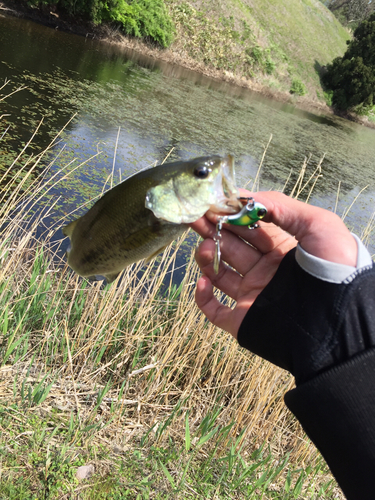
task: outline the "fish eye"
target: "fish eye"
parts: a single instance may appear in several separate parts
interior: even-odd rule
[[[260,208],[258,211],[258,217],[264,217],[266,215],[267,211],[265,208]]]
[[[196,167],[194,171],[194,174],[197,178],[204,179],[208,177],[211,171],[212,170],[205,165],[201,165],[201,166]]]

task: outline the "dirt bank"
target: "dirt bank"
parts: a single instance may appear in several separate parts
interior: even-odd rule
[[[239,77],[225,70],[220,70],[197,61],[178,50],[174,49],[174,43],[169,49],[162,49],[154,45],[135,38],[125,36],[119,31],[108,25],[96,26],[81,19],[64,17],[48,9],[41,10],[21,5],[14,0],[0,0],[0,13],[25,18],[52,28],[98,40],[104,43],[115,44],[141,55],[195,72],[221,82],[225,82],[231,85],[251,90],[271,99],[290,104],[307,111],[325,114],[337,114],[327,104],[305,97],[300,97],[264,86],[254,79]],[[371,123],[365,118],[346,113],[338,116],[374,128],[375,124]]]

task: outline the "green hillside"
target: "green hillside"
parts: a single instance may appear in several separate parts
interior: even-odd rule
[[[125,44],[148,54],[211,74],[247,85],[253,88],[259,87],[288,93],[292,90],[297,95],[305,95],[311,100],[325,102],[319,78],[320,69],[335,58],[344,55],[350,34],[320,0],[157,0],[121,0],[109,2],[102,0],[77,0],[73,3],[69,0],[0,0],[0,6],[5,5],[17,11],[21,9],[25,15],[59,28],[122,43],[126,37]]]
[[[176,26],[175,40],[170,48],[182,55],[190,57],[213,68],[224,70],[238,78],[252,79],[261,84],[282,91],[288,91],[292,88],[292,81],[304,83],[308,98],[324,100],[318,74],[319,68],[338,56],[343,55],[346,49],[346,40],[351,37],[348,32],[319,0],[165,0]]]

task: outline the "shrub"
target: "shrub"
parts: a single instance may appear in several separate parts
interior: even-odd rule
[[[109,2],[105,2],[107,20],[112,21],[119,22],[122,28],[127,34],[138,37],[149,38],[159,43],[161,46],[166,47],[170,45],[173,39],[173,33],[174,29],[172,21],[168,14],[163,0],[133,0],[130,6],[125,0],[111,0],[116,3],[115,9],[108,7]]]
[[[301,96],[305,95],[307,92],[307,90],[303,82],[296,78],[297,79],[293,79],[290,91],[291,94],[295,94]]]
[[[271,59],[270,54],[271,53],[270,49],[264,49],[264,50],[260,47],[256,45],[245,50],[246,57],[246,62],[251,66],[257,65],[263,71],[268,74],[272,74],[275,70],[276,66],[275,62]]]
[[[265,70],[267,74],[271,74],[274,72],[276,65],[274,61],[268,57],[267,57],[265,61]]]
[[[323,94],[325,101],[328,106],[332,106],[333,91],[327,90],[329,91],[324,91]]]
[[[28,4],[33,6],[42,7],[47,5],[56,6],[58,10],[64,11],[71,16],[81,16],[97,24],[105,22],[110,22],[117,23],[124,32],[129,35],[142,38],[147,38],[158,43],[163,47],[169,46],[173,39],[174,28],[173,23],[167,11],[164,0],[64,0],[27,0]]]
[[[259,65],[261,62],[263,57],[261,48],[257,46],[256,46],[252,48],[249,54],[251,58],[252,57]]]

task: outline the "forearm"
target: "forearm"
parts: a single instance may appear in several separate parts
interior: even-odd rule
[[[287,405],[300,421],[308,435],[322,453],[346,495],[351,499],[361,499],[373,498],[373,471],[375,467],[375,351],[375,272],[367,251],[359,244],[357,269],[339,266],[312,258],[300,249],[287,254],[273,279],[258,297],[248,312],[238,332],[238,340],[241,345],[291,372],[296,378],[297,388],[286,394],[285,399]]]
[[[288,407],[301,423],[305,431],[320,451],[327,462],[332,472],[348,499],[353,500],[374,500],[375,440],[375,349],[372,348],[331,369],[324,372],[289,392],[285,396],[285,401]]]

